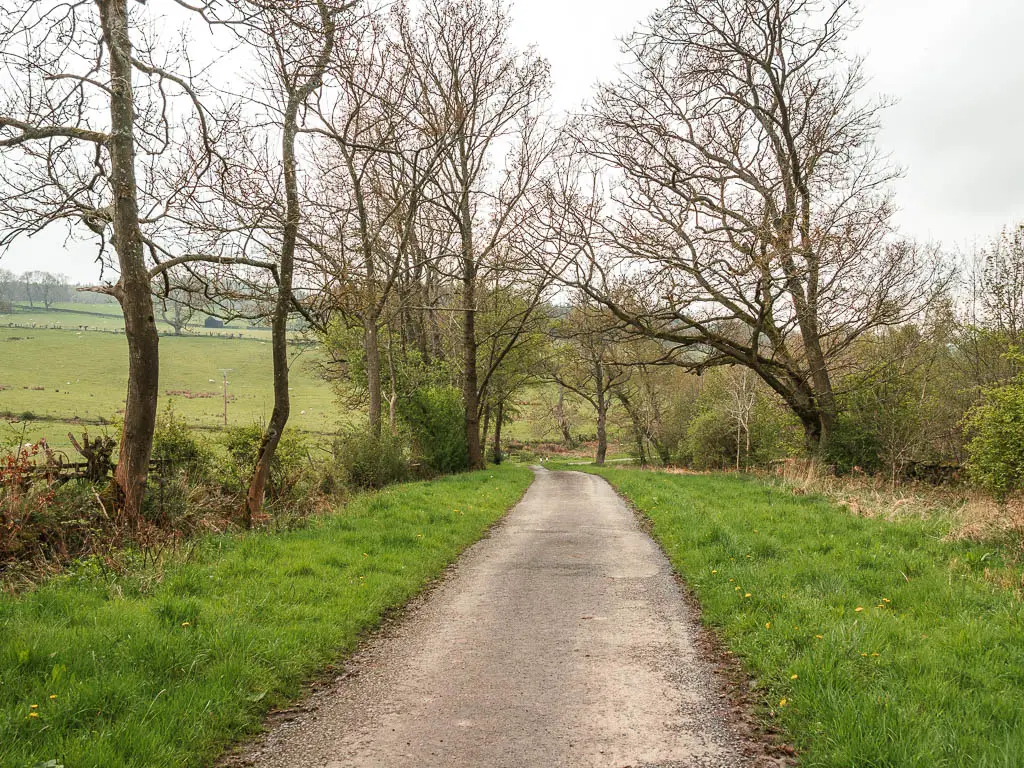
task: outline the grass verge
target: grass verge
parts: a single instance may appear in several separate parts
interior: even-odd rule
[[[853,515],[822,497],[794,495],[755,479],[720,475],[675,475],[593,467],[650,519],[654,535],[702,604],[703,619],[741,659],[755,681],[764,712],[800,750],[802,766],[961,768],[1007,768],[1024,765],[1024,610],[1019,593],[994,585],[1011,574],[1021,584],[1020,568],[1012,562],[1020,544],[981,544],[947,539],[948,521],[866,519]]]
[[[241,735],[254,730],[268,709],[298,695],[303,680],[348,650],[390,609],[403,605],[479,537],[521,496],[533,477],[527,468],[509,467],[400,486],[354,500],[339,514],[313,520],[308,527],[288,533],[209,537],[190,557],[158,573],[141,568],[129,574],[107,572],[93,561],[21,597],[0,596],[0,765],[21,768],[48,765],[87,768],[200,766]]]

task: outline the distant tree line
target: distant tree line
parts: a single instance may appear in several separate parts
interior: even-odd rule
[[[74,296],[74,288],[65,275],[41,271],[27,271],[19,275],[0,268],[0,305],[9,309],[15,304],[27,304],[30,308],[41,307],[48,309],[55,303],[63,303],[71,301]]]

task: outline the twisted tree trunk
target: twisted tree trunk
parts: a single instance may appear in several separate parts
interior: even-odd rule
[[[120,278],[112,292],[122,306],[129,354],[129,379],[119,458],[114,478],[118,493],[118,505],[128,524],[139,525],[155,429],[159,386],[159,338],[155,321],[149,274],[146,268],[137,197],[134,132],[135,110],[132,82],[132,48],[128,28],[127,0],[96,0],[109,56],[111,132],[107,145],[111,166],[113,244],[119,260]]]

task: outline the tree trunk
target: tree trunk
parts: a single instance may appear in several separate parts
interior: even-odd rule
[[[572,449],[576,446],[571,433],[571,426],[565,412],[565,389],[560,382],[558,388],[558,401],[556,409],[556,417],[562,436],[564,446],[568,449]]]
[[[597,414],[597,446],[595,460],[595,464],[604,465],[607,451],[607,429],[606,425],[608,405],[607,394],[605,386],[604,372],[599,362],[595,367],[596,397],[595,403]]]
[[[463,233],[462,298],[464,310],[463,333],[463,364],[464,368],[463,385],[465,432],[467,447],[469,469],[483,469],[485,464],[482,451],[480,431],[480,403],[478,385],[477,350],[475,299],[476,267],[470,228],[472,226],[467,194],[463,202],[464,212]]]
[[[629,396],[624,392],[620,390],[615,393],[621,403],[629,416],[633,426],[634,434],[637,450],[637,456],[640,466],[647,466],[647,457],[645,447],[645,439],[647,436],[647,431],[642,422],[642,418],[639,409],[635,408]]]
[[[389,427],[389,432],[392,437],[397,436],[397,403],[398,397],[395,366],[394,365],[394,356],[391,343],[389,341],[388,348],[389,384],[390,389],[389,398],[389,409],[388,413]]]
[[[597,412],[597,446],[595,460],[595,465],[604,465],[607,452],[607,430],[606,426],[607,408],[603,397],[600,397]]]
[[[469,469],[484,469],[484,463],[481,445],[477,364],[477,349],[475,327],[475,313],[470,305],[464,313],[463,343],[464,361],[464,374],[463,389],[465,416],[465,432],[467,447]],[[464,299],[471,302],[474,294],[471,282],[467,281],[464,287]]]
[[[259,449],[256,463],[247,493],[245,523],[249,527],[261,512],[272,462],[290,414],[289,375],[287,352],[287,322],[291,310],[295,252],[301,218],[295,146],[298,129],[298,113],[309,97],[321,83],[334,47],[335,23],[325,1],[316,0],[324,37],[315,66],[307,72],[299,85],[285,77],[288,89],[282,124],[282,165],[285,195],[285,212],[278,277],[278,289],[272,325],[272,343],[274,386],[274,407]]]
[[[504,415],[504,402],[502,401],[497,404],[497,410],[495,420],[495,425],[493,449],[493,460],[495,464],[499,465],[503,462],[503,458],[501,442],[502,426]]]
[[[262,439],[253,473],[247,490],[245,522],[246,527],[251,527],[254,521],[261,513],[272,462],[290,414],[289,377],[287,354],[287,322],[291,303],[290,298],[293,269],[292,259],[281,259],[280,284],[272,324],[272,343],[274,398],[274,407]],[[285,224],[285,242],[288,242],[288,231],[292,228],[290,222]]]
[[[298,199],[294,145],[296,132],[297,105],[286,117],[283,142],[283,157],[286,198],[286,213],[279,271],[279,283],[272,324],[272,346],[274,397],[274,407],[263,436],[246,496],[245,525],[250,528],[255,520],[261,513],[273,458],[290,415],[289,374],[287,355],[287,323],[290,312],[295,247],[297,238],[300,211]]]
[[[491,407],[489,403],[484,406],[484,412],[482,430],[481,446],[487,446],[491,420]]]
[[[107,144],[111,164],[110,179],[113,202],[113,243],[119,259],[120,278],[114,292],[123,309],[129,354],[129,380],[118,465],[114,477],[118,491],[119,505],[126,520],[133,525],[139,524],[155,429],[159,386],[159,340],[139,221],[135,167],[134,123],[135,111],[132,83],[131,45],[128,28],[127,0],[100,0],[97,4],[109,56],[110,81],[111,137]]]
[[[364,327],[364,348],[368,391],[369,395],[369,427],[372,435],[379,438],[382,431],[382,400],[381,361],[378,338],[378,331],[375,319],[365,316],[363,321]]]

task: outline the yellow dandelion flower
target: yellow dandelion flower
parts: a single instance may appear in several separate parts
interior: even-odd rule
[[[814,636],[818,639],[823,639],[823,635],[818,634],[820,635],[816,635]]]
[[[891,601],[887,598],[882,598],[883,602],[886,603],[890,603]]]
[[[38,704],[31,704],[29,708],[33,710],[38,709]]]
[[[797,674],[793,674],[790,679],[793,680],[799,679]]]
[[[713,569],[712,569],[711,573],[713,574],[717,574],[717,570]]]
[[[855,608],[855,612],[859,612],[863,611],[863,607],[859,606]]]
[[[55,700],[59,697],[55,694],[51,695],[50,694],[49,698],[51,701]]]
[[[864,652],[860,654],[862,657],[866,657],[869,655],[865,652]]]
[[[30,712],[28,716],[32,718],[38,718],[39,716],[38,712],[33,711],[31,712]]]
[[[872,657],[879,657],[880,654],[876,652],[871,654]]]
[[[771,627],[771,622],[767,622],[765,625],[766,629],[770,629]]]
[[[783,707],[787,706],[788,702],[787,698],[782,698],[779,703],[779,707]]]
[[[744,597],[747,598],[751,597],[751,593],[748,592],[744,594]]]

